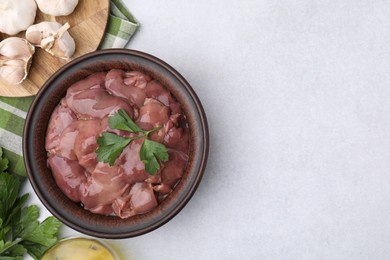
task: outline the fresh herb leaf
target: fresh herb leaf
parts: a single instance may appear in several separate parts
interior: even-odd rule
[[[36,260],[40,260],[42,255],[48,250],[48,247],[38,244],[27,241],[22,241],[21,244],[24,248],[26,248],[30,256],[31,256]]]
[[[104,132],[103,131],[101,138],[100,136],[97,140],[98,145],[101,146],[109,146],[114,145],[128,139],[128,138],[123,137],[112,133]]]
[[[105,163],[109,163],[110,166],[114,165],[115,161],[119,156],[122,152],[125,147],[131,142],[131,139],[122,137],[111,133],[105,132],[103,132],[101,137],[98,138],[97,142],[99,146],[96,151],[98,155],[97,156],[97,160]]]
[[[13,236],[15,237],[19,237],[23,238],[33,231],[37,228],[39,224],[37,220],[39,216],[39,209],[36,205],[32,205],[27,207],[26,207],[21,210],[21,214],[19,220],[20,221],[15,222],[13,226]]]
[[[0,251],[0,256],[3,255],[7,255],[7,251],[8,251],[14,246],[18,244],[21,240],[19,237],[18,239],[16,239],[12,241],[8,241],[4,243],[4,241],[2,241],[2,247]]]
[[[26,252],[27,254],[27,249],[25,247],[20,244],[18,244],[14,245],[9,251],[9,254],[14,256],[21,257],[23,257]],[[21,259],[23,258],[19,258]]]
[[[7,220],[10,213],[17,199],[19,192],[19,191],[21,184],[19,179],[4,172],[0,174],[0,217],[3,221],[4,222],[8,222]]]
[[[2,150],[0,149],[0,179],[0,260],[17,259],[22,259],[26,252],[31,255],[34,259],[40,259],[46,250],[57,242],[57,234],[61,225],[60,221],[53,217],[49,217],[41,223],[38,221],[39,215],[39,208],[35,205],[31,205],[27,207],[23,207],[28,198],[28,193],[19,197],[19,194],[21,185],[19,177],[4,172],[8,166],[8,161],[2,158]]]
[[[140,157],[143,162],[144,162],[145,168],[146,171],[153,175],[157,173],[160,168],[160,167],[159,163],[157,159],[159,159],[164,162],[168,161],[169,157],[166,147],[160,143],[145,139],[141,147],[140,152]]]
[[[121,109],[117,111],[117,113],[109,118],[109,124],[110,128],[122,130],[130,132],[141,132],[143,131],[130,117],[126,112],[124,109]]]
[[[3,158],[3,151],[1,147],[0,148],[0,173],[5,171],[8,167],[9,161],[7,158]]]
[[[38,225],[33,231],[28,233],[24,236],[24,240],[28,241],[45,246],[45,247],[49,247],[55,243],[57,241],[56,234],[59,230],[62,224],[55,218],[51,216],[47,218],[43,221],[44,222],[38,224]]]
[[[109,125],[111,129],[115,129],[122,130],[134,133],[138,133],[138,135],[131,137],[123,137],[112,133],[104,132],[101,134],[103,135],[96,140],[99,146],[96,150],[97,154],[97,160],[101,162],[108,163],[111,167],[120,155],[125,147],[132,141],[137,139],[144,138],[140,151],[140,158],[145,167],[145,171],[153,175],[155,175],[160,169],[160,165],[159,160],[166,162],[170,158],[166,147],[162,144],[149,140],[148,135],[153,132],[159,130],[162,126],[157,127],[150,130],[142,130],[130,117],[125,110],[121,109],[118,112],[109,118]]]
[[[29,197],[29,194],[25,194],[23,195],[17,199],[9,216],[7,220],[4,225],[7,226],[9,225],[11,220],[19,213],[19,215],[20,215],[21,209],[22,207]],[[20,216],[18,217],[20,218]]]

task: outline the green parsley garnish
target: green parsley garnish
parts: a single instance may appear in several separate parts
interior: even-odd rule
[[[144,163],[146,171],[150,174],[155,175],[160,169],[159,159],[164,162],[169,160],[167,148],[162,144],[148,139],[149,134],[162,128],[162,126],[157,127],[150,130],[143,130],[132,120],[125,110],[121,109],[119,111],[109,118],[109,125],[111,129],[116,129],[138,134],[133,137],[124,137],[108,132],[103,132],[101,137],[96,140],[99,146],[96,151],[97,153],[97,160],[101,162],[108,163],[111,167],[120,155],[125,147],[130,144],[130,142],[137,139],[144,138],[140,151],[140,160]]]
[[[20,177],[5,172],[8,167],[8,159],[3,157],[3,152],[0,147],[0,259],[23,259],[24,254],[28,253],[35,259],[41,259],[41,257],[46,250],[57,242],[57,234],[62,223],[52,216],[47,218],[42,222],[38,222],[39,214],[39,209],[37,205],[32,205],[25,207],[23,206],[29,197],[29,194],[25,194],[19,197],[21,185]]]

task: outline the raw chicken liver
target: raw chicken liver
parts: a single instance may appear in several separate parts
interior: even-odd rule
[[[49,124],[46,137],[46,148],[48,155],[48,164],[59,187],[70,200],[78,202],[86,209],[98,214],[115,215],[121,218],[126,218],[139,214],[144,214],[156,207],[174,188],[182,177],[187,163],[189,150],[189,129],[180,105],[163,85],[149,76],[137,71],[126,71],[114,69],[110,71],[97,73],[70,86],[66,95],[54,111]],[[158,126],[163,126],[159,130],[150,134],[149,139],[162,143],[167,147],[170,158],[166,163],[160,163],[160,171],[154,176],[147,173],[141,160],[139,154],[143,140],[142,138],[132,141],[123,151],[113,166],[97,161],[96,157],[97,139],[105,132],[111,132],[126,137],[129,133],[119,130],[110,128],[107,119],[120,109],[124,109],[137,124],[144,130],[149,130]]]

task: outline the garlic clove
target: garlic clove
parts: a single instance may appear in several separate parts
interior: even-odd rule
[[[5,33],[9,35],[15,35],[21,31],[26,30],[29,26],[33,24],[35,19],[36,14],[37,6],[34,0],[0,0],[0,32]]]
[[[32,44],[41,47],[42,45],[41,41],[51,36],[52,36],[58,31],[61,26],[61,24],[56,22],[45,22],[47,21],[32,25],[26,30],[26,39]]]
[[[11,61],[6,61],[0,68],[0,76],[2,80],[6,83],[10,85],[15,85],[19,84],[26,79],[28,73],[26,73],[25,66],[25,62],[21,60],[9,60]]]
[[[58,40],[57,42],[56,40],[50,51],[51,54],[57,57],[64,59],[68,59],[74,54],[75,50],[75,42],[70,40]]]
[[[33,32],[29,33],[29,37],[28,40],[31,44],[35,45],[39,45],[42,38],[42,33],[39,31],[31,31]]]
[[[26,79],[31,63],[32,57],[36,49],[26,40],[21,38],[15,37],[10,37],[0,42],[0,79],[7,84],[11,85],[15,85],[19,84]]]
[[[26,32],[26,39],[31,43],[42,48],[54,56],[67,60],[74,54],[76,46],[74,40],[71,36],[67,30],[71,27],[68,22],[61,26],[61,24],[56,22],[41,22],[41,23],[33,25],[28,28]]]
[[[79,1],[77,0],[36,0],[38,7],[43,13],[55,16],[65,16],[70,14],[73,12]]]
[[[31,57],[35,50],[35,48],[24,39],[16,37],[10,37],[0,42],[0,55],[3,56],[7,57],[9,59],[25,59]]]

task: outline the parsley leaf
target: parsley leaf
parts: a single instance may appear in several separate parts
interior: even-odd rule
[[[23,208],[19,217],[18,220],[13,223],[13,236],[23,238],[37,228],[38,226],[39,208],[35,205],[34,205]]]
[[[7,158],[3,158],[3,152],[1,148],[0,149],[0,173],[5,171],[8,167],[8,164],[9,162]]]
[[[19,191],[21,184],[19,179],[15,177],[10,175],[11,174],[2,173],[0,176],[0,218],[3,222],[7,223],[8,221],[7,222],[8,217],[11,212],[14,205],[17,199]]]
[[[122,152],[125,147],[131,142],[131,139],[122,137],[111,133],[105,132],[103,132],[101,137],[98,138],[97,142],[99,146],[96,151],[98,155],[97,156],[97,160],[102,162],[109,163],[110,166],[114,165],[115,161],[119,156]]]
[[[8,160],[2,158],[2,149],[0,148],[0,235],[0,260],[13,259],[23,259],[24,254],[28,253],[35,259],[40,259],[46,250],[57,242],[57,234],[61,225],[60,221],[53,217],[49,217],[42,222],[38,222],[39,214],[39,210],[38,206],[34,205],[23,207],[27,200],[29,195],[25,194],[19,197],[21,183],[19,177],[5,172],[8,166]]]
[[[157,173],[160,168],[160,166],[157,159],[159,159],[164,162],[168,161],[169,157],[166,147],[160,143],[145,139],[141,147],[140,152],[140,157],[143,162],[144,162],[145,168],[146,171],[153,175]]]
[[[120,109],[115,116],[111,116],[109,119],[109,124],[110,128],[122,130],[130,132],[141,132],[143,131],[130,117],[126,112],[125,110],[121,109]]]
[[[108,163],[112,166],[120,155],[125,147],[132,141],[137,139],[144,138],[140,151],[140,158],[145,167],[145,171],[153,175],[155,175],[160,169],[160,165],[159,160],[165,162],[169,160],[169,155],[166,148],[163,144],[147,139],[149,134],[162,128],[161,127],[157,127],[150,130],[142,130],[130,117],[125,110],[121,109],[119,111],[109,118],[109,125],[111,129],[115,129],[127,131],[133,133],[138,133],[138,135],[131,137],[123,137],[112,133],[104,132],[101,134],[103,135],[96,140],[99,146],[96,150],[97,156],[97,160],[101,162]]]
[[[38,244],[43,245],[41,246],[49,247],[55,243],[57,241],[56,234],[62,224],[55,217],[51,216],[47,218],[42,222],[40,224],[39,222],[37,227],[31,232],[26,233],[25,237],[24,235],[24,240]]]

